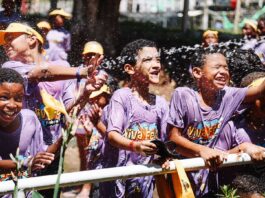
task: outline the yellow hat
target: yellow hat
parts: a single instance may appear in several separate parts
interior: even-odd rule
[[[8,27],[4,30],[0,30],[0,45],[4,45],[5,43],[5,34],[8,33],[24,33],[29,35],[33,35],[36,36],[39,41],[40,41],[43,45],[44,41],[42,37],[37,31],[30,27],[26,25],[19,23],[12,23],[8,25]]]
[[[257,87],[261,84],[262,84],[265,79],[265,77],[260,77],[262,78],[259,78],[253,81],[248,87]]]
[[[45,28],[49,30],[51,29],[51,25],[46,21],[42,21],[38,23],[37,24],[38,28],[42,29]]]
[[[249,19],[244,19],[244,25],[247,24],[251,26],[256,32],[257,30],[257,21]]]
[[[89,41],[91,42],[87,42],[84,47],[83,53],[82,53],[83,55],[89,53],[95,53],[103,55],[104,53],[104,52],[103,48],[101,44],[95,41]]]
[[[99,90],[92,92],[90,96],[88,97],[91,99],[96,97],[104,93],[109,94],[110,94],[110,89],[105,83]]]
[[[203,39],[207,37],[209,34],[213,34],[217,39],[218,37],[218,31],[216,31],[208,30],[204,32],[203,35]]]
[[[67,13],[65,10],[61,9],[56,9],[52,11],[49,13],[49,17],[50,16],[60,15],[66,18],[67,19],[71,19],[72,15],[71,17],[71,14]]]

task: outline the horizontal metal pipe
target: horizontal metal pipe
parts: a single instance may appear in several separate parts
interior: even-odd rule
[[[170,169],[164,171],[160,166],[155,164],[141,165],[136,165],[103,169],[85,171],[68,173],[64,173],[61,175],[60,184],[61,187],[78,185],[86,183],[109,181],[123,178],[122,179],[142,176],[163,174],[175,172],[176,168],[173,160],[170,163]],[[48,189],[53,188],[56,182],[57,175],[46,175],[48,176],[43,176],[27,178],[18,180],[18,189],[22,190],[27,191],[34,189],[35,190]],[[225,162],[220,167],[225,167],[239,165],[248,164],[252,163],[250,156],[244,153],[238,155],[234,154],[230,154]],[[203,158],[191,158],[189,159],[185,159],[179,160],[182,164],[186,172],[187,171],[192,171],[201,169],[206,168]],[[14,186],[13,181],[5,181],[0,183],[0,194],[4,194],[13,192]]]

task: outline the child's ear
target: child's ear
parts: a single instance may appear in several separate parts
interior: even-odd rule
[[[130,64],[125,64],[124,67],[125,72],[130,75],[133,75],[135,73],[135,69],[134,66],[133,66]]]
[[[29,35],[31,36],[28,36],[28,41],[30,46],[34,47],[37,43],[37,37],[33,35]]]
[[[195,79],[198,79],[202,77],[202,72],[201,68],[198,67],[194,67],[192,70],[192,74]]]

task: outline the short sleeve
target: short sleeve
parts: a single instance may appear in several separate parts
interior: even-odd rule
[[[125,127],[126,121],[126,115],[125,110],[120,92],[116,92],[112,97],[109,104],[108,108],[109,112],[107,126],[107,132],[114,131],[116,131],[122,134],[126,126]]]
[[[182,100],[180,90],[176,89],[174,92],[170,102],[169,113],[168,124],[169,124],[178,128],[184,128],[184,118],[185,112],[184,107],[185,105]]]

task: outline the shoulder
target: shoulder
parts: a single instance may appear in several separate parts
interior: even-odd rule
[[[25,65],[21,62],[17,61],[8,61],[4,63],[3,62],[2,68],[11,68],[21,66]]]
[[[112,98],[119,98],[123,99],[124,97],[124,99],[128,98],[131,94],[132,93],[130,88],[123,88],[116,90],[113,94]]]
[[[173,93],[173,96],[172,97],[184,98],[192,96],[195,96],[195,91],[192,89],[188,87],[179,87],[175,89]]]
[[[26,118],[35,119],[33,120],[38,119],[36,115],[32,110],[26,109],[22,109],[21,111],[21,115]]]

